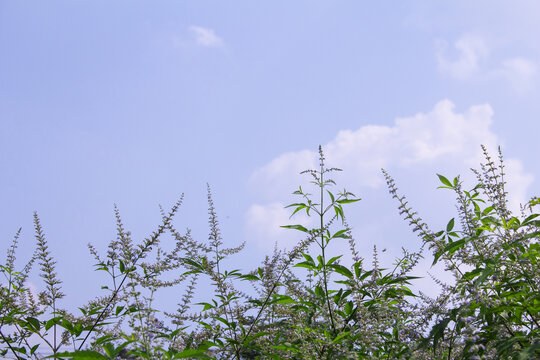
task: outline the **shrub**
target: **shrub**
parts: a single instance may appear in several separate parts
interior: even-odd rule
[[[287,253],[276,249],[257,269],[247,273],[224,269],[224,259],[241,251],[243,246],[224,249],[211,193],[208,188],[209,220],[209,238],[207,242],[194,241],[189,231],[182,235],[171,222],[182,203],[182,197],[167,213],[162,210],[162,221],[155,231],[137,246],[124,226],[116,206],[117,238],[110,242],[106,254],[102,255],[90,245],[98,270],[109,273],[111,285],[101,287],[107,292],[80,308],[80,314],[72,314],[58,305],[64,296],[39,218],[34,214],[36,249],[34,255],[22,270],[15,271],[15,256],[20,230],[16,234],[1,271],[4,275],[0,295],[0,352],[4,357],[39,360],[42,347],[48,347],[52,358],[93,359],[171,359],[186,358],[209,359],[477,359],[481,358],[532,359],[540,357],[539,328],[540,293],[539,289],[538,242],[540,223],[534,210],[540,201],[534,197],[523,207],[520,216],[514,216],[507,207],[503,161],[499,151],[499,164],[495,165],[485,150],[486,161],[476,173],[478,184],[466,192],[458,176],[452,180],[440,175],[441,187],[456,192],[458,207],[458,221],[451,219],[444,230],[433,233],[398,193],[394,180],[383,170],[391,195],[398,200],[400,212],[419,236],[424,246],[416,254],[405,251],[390,270],[380,268],[376,247],[370,269],[358,254],[343,207],[361,200],[349,191],[330,191],[335,184],[330,175],[339,169],[326,167],[323,153],[320,147],[320,168],[307,171],[317,192],[313,195],[300,188],[294,192],[301,200],[291,205],[292,215],[302,211],[317,218],[317,226],[287,225],[283,227],[304,233],[305,238]],[[435,298],[413,293],[410,286],[415,277],[409,275],[427,249],[432,251],[434,263],[443,262],[456,280],[451,284],[441,283],[443,291]],[[185,292],[175,312],[158,313],[152,306],[159,289],[185,284]],[[36,298],[28,289],[26,281],[35,261],[39,264],[46,290]],[[327,250],[332,242],[349,241],[353,264],[348,267],[341,264],[342,256],[329,258]],[[207,301],[192,305],[197,284],[205,277],[211,281],[215,294]],[[160,246],[160,238],[168,232],[175,238],[175,248],[167,253]],[[240,290],[240,284],[248,282],[254,290],[250,292]],[[172,278],[164,276],[171,271],[182,274]]]

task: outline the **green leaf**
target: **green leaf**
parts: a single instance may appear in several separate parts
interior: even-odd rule
[[[65,318],[61,318],[61,323],[58,324],[70,332],[70,334],[73,334],[74,332],[74,328],[72,323],[66,319]]]
[[[121,260],[119,260],[119,268],[121,273],[124,273],[125,271],[125,265],[123,261]]]
[[[536,341],[533,345],[527,346],[520,351],[518,360],[528,360],[532,359],[537,358],[540,356],[540,342]]]
[[[45,324],[45,330],[49,330],[53,325],[56,325],[60,323],[60,319],[62,319],[62,317],[60,316],[49,319]]]
[[[254,280],[256,281],[261,279],[255,275],[250,274],[246,274],[239,277],[243,280]]]
[[[329,195],[331,199],[332,204],[333,203],[335,202],[335,198],[333,194],[328,190],[327,191],[327,192]]]
[[[195,321],[198,323],[204,326],[207,330],[212,331],[215,329],[210,325],[209,324],[202,321]]]
[[[331,341],[335,344],[337,344],[344,340],[348,335],[349,337],[350,331],[345,331],[341,333]]]
[[[39,320],[35,318],[31,317],[27,317],[26,319],[27,323],[31,326],[34,332],[40,331],[39,330],[41,325]]]
[[[442,320],[433,327],[430,334],[433,338],[433,349],[435,350],[437,347],[439,340],[440,339],[444,339],[444,331],[448,324],[451,320],[451,318],[447,317]]]
[[[482,272],[481,274],[475,282],[474,285],[477,286],[481,285],[488,277],[494,273],[494,270],[491,264],[490,264],[486,266],[486,267]]]
[[[214,308],[215,306],[209,303],[205,302],[200,302],[202,303],[198,303],[195,305],[203,305],[203,310],[201,311],[204,311]]]
[[[343,256],[341,255],[339,256],[333,257],[325,264],[328,266],[329,266]],[[321,259],[322,261],[322,256]]]
[[[446,245],[443,251],[443,253],[448,252],[446,253],[452,254],[453,253],[465,245],[467,239],[462,239],[450,243]]]
[[[99,360],[103,359],[105,360],[109,360],[109,358],[103,355],[96,351],[86,350],[81,350],[83,351],[67,352],[58,353],[55,355],[51,355],[44,358],[49,358],[68,357],[72,359],[73,360]]]
[[[449,222],[446,227],[446,231],[447,233],[451,232],[454,227],[454,220],[456,219],[452,218]]]
[[[302,203],[303,204],[293,204],[286,207],[293,206],[297,206],[296,208],[290,216],[289,218],[292,218],[295,214],[303,209],[307,209],[305,210],[309,211],[309,207]]]
[[[38,348],[40,344],[37,344],[32,347],[30,352],[32,356],[34,353],[35,353]]]
[[[333,235],[332,234],[332,238],[343,238],[347,239],[351,237],[346,233],[350,230],[346,229],[344,229],[337,232]]]
[[[345,308],[344,309],[346,314],[349,315],[352,313],[353,307],[353,303],[352,301],[348,301],[345,305]]]
[[[304,227],[305,226],[299,225],[284,225],[279,227],[285,228],[298,230],[304,232],[309,233],[309,230]]]
[[[359,280],[363,280],[372,274],[373,274],[374,270],[371,270],[364,272],[364,274],[362,274],[359,278]]]
[[[338,273],[350,279],[354,278],[352,273],[349,269],[342,265],[336,264],[331,264],[329,267],[333,269]]]
[[[211,318],[215,318],[213,319],[217,320],[223,323],[224,324],[228,327],[232,326],[230,325],[232,324],[227,321],[227,320],[222,317],[218,316],[215,316]]]
[[[308,254],[302,253],[303,257],[308,261],[314,265],[315,265],[315,263],[312,257],[310,257],[312,256]]]
[[[352,203],[362,200],[360,199],[341,199],[343,200],[338,200],[337,203],[341,204],[345,204]]]
[[[301,267],[313,270],[317,270],[317,268],[314,264],[314,263],[308,261],[304,261],[294,265],[293,267]]]
[[[540,214],[533,214],[529,216],[523,221],[522,225],[526,225],[527,224],[532,220],[539,216]]]
[[[274,297],[274,301],[273,299],[272,304],[283,304],[296,303],[295,299],[294,301],[290,296],[283,295],[279,295],[275,294]]]
[[[362,268],[362,260],[359,261],[354,263],[353,267],[354,267],[355,274],[357,278],[360,277],[361,272]]]
[[[187,264],[195,267],[199,269],[203,270],[203,267],[198,263],[191,259],[187,258],[181,258],[182,261]]]
[[[480,274],[480,273],[485,269],[480,267],[465,273],[463,276],[464,279],[469,280],[473,279],[474,278]]]
[[[445,177],[439,174],[436,175],[438,176],[440,181],[445,185],[450,188],[453,188],[453,186],[451,182]]]
[[[186,349],[181,352],[174,355],[173,359],[191,358],[200,359],[212,359],[207,355],[204,353],[208,350],[204,349]]]

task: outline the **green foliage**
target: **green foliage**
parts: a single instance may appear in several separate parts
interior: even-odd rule
[[[345,214],[346,207],[361,200],[349,191],[332,191],[335,184],[330,175],[339,169],[326,167],[321,147],[319,169],[302,172],[312,177],[315,196],[300,188],[293,193],[301,199],[289,206],[293,215],[302,212],[317,219],[317,226],[312,228],[297,224],[283,226],[305,236],[290,252],[275,251],[256,269],[247,273],[224,267],[224,259],[241,251],[244,245],[224,249],[212,195],[208,188],[209,226],[208,241],[195,241],[189,231],[182,235],[173,225],[173,219],[181,204],[182,198],[167,213],[162,210],[162,221],[148,238],[137,245],[123,226],[119,211],[115,206],[117,236],[103,256],[91,245],[90,250],[96,261],[96,270],[107,274],[111,281],[102,287],[103,294],[78,309],[81,313],[73,314],[60,307],[64,296],[39,218],[34,214],[36,252],[20,271],[15,270],[15,256],[20,230],[8,250],[5,265],[0,265],[3,276],[0,291],[0,355],[5,358],[24,359],[298,359],[540,359],[540,329],[539,252],[540,219],[534,211],[539,202],[535,197],[524,206],[519,216],[512,215],[507,206],[502,155],[497,167],[485,151],[486,161],[476,173],[478,184],[466,192],[458,176],[451,179],[439,174],[440,188],[456,192],[459,215],[450,220],[442,231],[432,232],[398,193],[394,180],[383,170],[390,193],[398,202],[400,212],[425,245],[416,254],[405,251],[390,270],[380,268],[376,247],[371,267],[365,268],[364,259],[359,256]],[[456,280],[449,285],[437,280],[443,291],[435,298],[413,293],[411,283],[417,278],[410,275],[425,249],[432,250],[433,264],[443,263]],[[185,289],[176,311],[160,313],[152,307],[159,289],[181,285]],[[34,262],[38,262],[46,290],[36,296],[28,289],[27,280]],[[349,243],[352,266],[343,265],[343,255],[329,258],[328,247],[343,240]],[[212,283],[215,292],[208,300],[193,304],[193,298],[200,280],[205,278]],[[159,243],[165,233],[171,234],[176,243],[172,251],[164,251]],[[241,284],[253,286],[251,293],[240,289]],[[53,355],[45,357],[39,354],[45,351]]]

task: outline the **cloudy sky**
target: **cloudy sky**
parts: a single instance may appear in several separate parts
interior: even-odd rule
[[[437,189],[437,172],[451,177],[461,174],[471,188],[474,184],[470,169],[481,161],[481,143],[493,153],[500,144],[506,160],[511,205],[514,209],[540,191],[539,181],[540,49],[539,3],[535,1],[372,2],[344,1],[193,1],[64,1],[30,2],[0,1],[0,250],[6,249],[18,228],[22,227],[19,266],[32,254],[33,242],[32,212],[38,211],[70,304],[79,304],[96,293],[106,278],[94,272],[86,245],[90,242],[102,251],[115,235],[113,204],[117,204],[127,227],[140,242],[160,222],[159,205],[170,206],[184,192],[186,198],[175,222],[181,230],[190,227],[197,240],[207,239],[206,182],[211,186],[226,246],[247,242],[245,252],[231,263],[233,268],[252,269],[275,247],[290,248],[299,238],[295,232],[278,228],[284,224],[310,221],[303,215],[289,220],[290,211],[282,207],[295,200],[291,193],[300,185],[307,187],[310,179],[297,173],[316,164],[317,148],[322,144],[329,165],[344,169],[335,180],[364,200],[345,209],[361,253],[369,260],[374,243],[385,249],[383,262],[391,264],[402,246],[415,251],[420,243],[399,216],[395,201],[389,196],[380,169],[384,168],[396,179],[399,189],[434,231],[443,227],[455,214],[453,194]],[[335,244],[335,252],[347,253],[347,245]]]

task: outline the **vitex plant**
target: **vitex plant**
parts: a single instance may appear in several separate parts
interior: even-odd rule
[[[521,214],[513,215],[508,206],[503,158],[499,147],[499,165],[495,164],[484,146],[482,147],[486,161],[479,170],[474,170],[478,183],[467,192],[458,176],[451,181],[442,175],[438,175],[443,188],[456,192],[460,229],[456,228],[455,218],[451,219],[444,230],[434,233],[416,216],[403,197],[399,196],[393,180],[385,173],[391,194],[400,202],[400,209],[423,240],[433,252],[433,264],[444,261],[446,270],[456,278],[454,284],[443,284],[442,293],[435,299],[426,299],[428,318],[435,323],[428,335],[419,345],[419,349],[429,349],[433,359],[540,359],[540,271],[539,262],[540,246],[538,242],[540,235],[540,225],[539,214],[533,211],[539,203],[538,198],[533,198],[521,208]]]
[[[154,232],[138,246],[124,227],[116,206],[117,238],[110,243],[105,257],[90,245],[98,270],[106,272],[111,278],[110,284],[102,287],[104,294],[80,308],[81,314],[75,315],[61,308],[62,291],[38,216],[34,215],[37,245],[35,253],[21,271],[15,271],[15,252],[20,234],[19,229],[0,270],[4,275],[0,295],[0,356],[17,359],[41,359],[44,348],[48,348],[49,358],[78,359],[478,359],[539,359],[540,270],[538,266],[540,223],[534,210],[540,201],[535,197],[525,205],[519,217],[513,216],[507,206],[502,158],[496,167],[484,149],[487,161],[477,173],[478,184],[469,191],[464,191],[458,176],[451,181],[440,174],[441,187],[455,191],[457,196],[459,221],[450,220],[445,230],[433,233],[398,194],[394,180],[383,170],[391,193],[400,203],[399,210],[424,242],[419,253],[405,252],[390,271],[379,267],[375,248],[371,270],[365,269],[345,217],[344,206],[360,200],[348,191],[334,192],[330,174],[340,169],[326,167],[323,152],[319,147],[320,168],[303,172],[313,177],[312,184],[317,191],[314,196],[300,188],[294,192],[301,200],[289,206],[293,215],[304,211],[318,220],[315,228],[294,225],[283,225],[306,235],[289,253],[277,249],[256,270],[243,274],[237,269],[225,270],[224,259],[241,251],[243,246],[224,248],[210,188],[208,194],[210,232],[208,241],[200,242],[193,239],[189,230],[183,235],[175,228],[172,221],[181,204],[181,198],[167,214],[162,209],[162,222]],[[409,286],[414,277],[408,275],[420,259],[425,246],[433,251],[434,264],[443,261],[456,280],[451,284],[442,283],[442,293],[435,298],[413,293]],[[183,285],[176,311],[162,313],[153,308],[154,299],[161,288]],[[36,297],[28,288],[27,281],[32,266],[37,260],[46,289]],[[352,266],[342,266],[342,256],[329,258],[328,249],[337,241],[349,241]],[[195,289],[205,277],[212,283],[215,293],[206,301],[193,304]],[[166,252],[160,245],[161,236],[170,233],[175,241],[174,250]],[[240,290],[247,280],[255,291]],[[171,272],[177,275],[165,280],[164,274]]]

